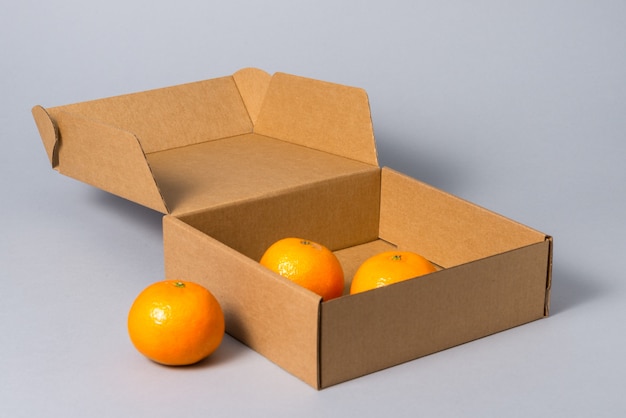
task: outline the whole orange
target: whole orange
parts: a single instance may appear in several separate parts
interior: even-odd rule
[[[421,255],[405,251],[387,251],[373,256],[363,262],[357,270],[353,278],[350,289],[350,294],[354,294],[416,277],[436,271],[435,266]]]
[[[131,307],[128,316],[128,333],[133,344],[139,352],[155,362],[173,366],[193,364],[207,357],[217,349],[223,338],[225,330],[224,316],[220,305],[212,293],[202,286],[193,282],[174,280],[166,280],[151,284],[138,295]]]
[[[306,288],[322,296],[324,301],[338,297],[342,295],[344,286],[344,275],[342,267],[336,256],[327,248],[323,245],[309,240],[291,237],[279,240],[270,246],[265,252],[260,260],[260,264]]]

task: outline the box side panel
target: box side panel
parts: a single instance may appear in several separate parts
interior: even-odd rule
[[[387,168],[382,168],[380,237],[404,248],[409,248],[422,254],[435,263],[444,267],[450,267],[497,254],[534,243],[542,242],[546,239],[546,235],[466,201]]]
[[[202,81],[90,101],[49,109],[52,113],[61,110],[78,114],[85,118],[111,125],[133,133],[138,137],[145,152],[149,153],[245,133],[252,132],[252,123],[232,76]]]
[[[448,348],[543,317],[547,266],[549,254],[549,243],[545,241],[526,247],[375,290],[322,303],[321,336],[321,386],[325,387]]]
[[[254,129],[257,133],[353,159],[374,165],[378,165],[368,98],[364,90],[281,73],[276,73],[272,78]]]
[[[164,248],[166,277],[170,279],[182,279],[197,282],[208,288],[217,298],[225,312],[226,332],[313,387],[318,387],[318,325],[320,297],[262,267],[257,263],[172,216],[165,216],[164,221]]]
[[[156,180],[172,213],[176,215],[200,211],[226,204],[271,195],[303,185],[322,182],[360,172],[371,172],[379,169],[370,165],[276,139],[256,134],[246,134],[147,155]]]
[[[180,216],[185,222],[242,253],[254,260],[259,260],[264,251],[274,242],[279,239],[291,236],[306,238],[320,243],[333,250],[337,250],[377,239],[378,232],[380,177],[380,171],[377,167],[370,170],[351,174],[294,188],[289,188],[262,198],[247,200],[188,215]]]
[[[131,133],[85,119],[66,112],[56,112],[55,119],[60,135],[55,151],[58,172],[163,213],[167,213],[167,209],[153,176],[138,139]]]

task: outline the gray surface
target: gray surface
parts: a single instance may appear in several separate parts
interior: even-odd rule
[[[106,2],[11,2],[0,14],[0,117],[2,214],[0,228],[0,417],[69,416],[386,416],[530,416],[605,417],[624,416],[626,281],[624,273],[626,114],[626,6],[625,2],[531,1],[512,5],[494,1],[407,2],[277,2],[263,6],[254,2],[139,2],[110,0]],[[52,106],[226,75],[248,65],[362,87],[369,92],[381,163],[555,236],[552,317],[318,392],[229,337],[212,358],[198,367],[175,369],[155,366],[135,352],[126,335],[126,314],[134,297],[147,284],[163,278],[161,216],[51,171],[29,111],[33,104]]]

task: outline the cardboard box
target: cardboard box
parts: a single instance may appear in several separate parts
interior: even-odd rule
[[[228,333],[315,388],[320,389],[544,317],[549,313],[553,238],[385,167],[378,166],[368,100],[364,90],[280,73],[272,75],[250,67],[227,77],[53,108],[33,107],[33,114],[53,167],[62,173],[164,213],[164,248],[166,277],[198,281],[214,293],[224,308]],[[337,254],[346,274],[346,291],[343,297],[323,302],[319,296],[258,265],[262,253],[274,240],[293,235],[323,243]],[[364,258],[391,247],[420,253],[441,268],[436,273],[357,295],[347,295],[352,275]]]

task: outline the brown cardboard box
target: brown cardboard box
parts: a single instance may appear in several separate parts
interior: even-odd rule
[[[367,95],[363,90],[280,73],[272,75],[256,69],[243,69],[232,76],[48,109],[37,105],[32,111],[51,163],[60,172],[166,214],[163,224],[166,277],[201,282],[216,295],[226,314],[227,332],[315,388],[319,389],[547,316],[549,311],[552,247],[551,237],[389,169],[378,166]],[[323,243],[337,254],[345,270],[347,291],[353,272],[367,256],[392,247],[419,252],[441,268],[433,274],[371,291],[323,302],[319,296],[261,267],[257,261],[269,244],[285,236],[297,236]]]

